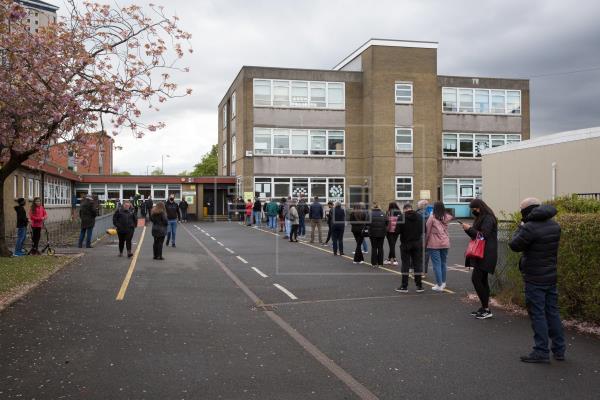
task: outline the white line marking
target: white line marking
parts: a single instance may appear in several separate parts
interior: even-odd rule
[[[274,284],[274,286],[287,295],[290,299],[295,300],[299,299],[292,293],[282,286],[278,284]]]
[[[218,241],[217,242],[220,246],[224,246],[224,244]]]
[[[207,232],[205,232],[206,237],[207,236],[209,236],[211,235]]]
[[[228,248],[224,248],[227,249],[225,250],[232,254],[234,254],[234,251]]]
[[[213,240],[215,240],[217,239],[211,236],[210,238]]]
[[[243,258],[238,255],[237,258],[242,262],[246,264],[248,264],[248,261],[247,261]]]
[[[265,278],[269,277],[261,271],[255,267],[252,267],[253,270],[262,277]]]

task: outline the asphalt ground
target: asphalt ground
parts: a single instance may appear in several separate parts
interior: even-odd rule
[[[87,251],[85,256],[0,314],[0,399],[356,399],[427,399],[438,398],[477,399],[600,399],[600,340],[567,331],[567,361],[542,365],[522,364],[517,357],[530,351],[532,335],[528,319],[496,310],[492,319],[478,321],[467,314],[478,306],[465,302],[465,292],[471,291],[470,276],[461,266],[467,239],[458,226],[452,226],[447,292],[416,293],[411,281],[409,294],[397,293],[399,267],[374,270],[367,264],[354,265],[349,258],[333,257],[331,248],[307,243],[291,243],[269,232],[233,223],[190,223],[178,225],[177,248],[164,248],[165,261],[152,260],[152,238],[147,228],[134,267],[131,259],[116,257],[116,246],[106,239]],[[345,253],[351,258],[354,242],[348,228]],[[133,241],[139,246],[143,230],[138,228]],[[431,270],[426,281],[433,282]],[[130,271],[128,286],[123,284]]]

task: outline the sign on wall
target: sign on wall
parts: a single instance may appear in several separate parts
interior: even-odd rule
[[[189,205],[193,205],[194,204],[194,200],[195,196],[191,195],[187,195],[185,196],[185,200]]]

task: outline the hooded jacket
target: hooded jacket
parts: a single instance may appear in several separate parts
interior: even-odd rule
[[[152,221],[152,237],[165,237],[167,233],[168,220],[165,212],[154,212],[156,213],[151,213],[150,218],[151,223]]]
[[[557,214],[557,210],[553,206],[547,205],[542,205],[533,209],[529,215],[524,219],[509,243],[509,247],[514,251],[523,253],[520,260],[519,267],[525,282],[540,285],[555,285],[557,282],[557,261],[561,230],[560,225],[552,219]]]
[[[168,200],[165,204],[165,208],[168,220],[180,220],[181,216],[179,206],[175,201],[172,201]]]
[[[478,268],[486,272],[493,274],[497,263],[498,254],[497,223],[496,219],[491,215],[484,215],[478,220],[466,232],[471,239],[475,239],[478,233],[482,234],[485,240],[484,257],[483,259],[473,258],[466,258],[465,262],[465,266],[469,267]]]
[[[31,221],[31,227],[34,228],[41,228],[43,225],[44,221],[47,217],[47,213],[44,207],[40,205],[40,206],[36,207],[34,212],[32,208],[29,213],[29,217]]]
[[[380,208],[373,208],[370,214],[369,231],[369,237],[374,238],[385,238],[387,231],[387,225],[386,216]]]
[[[127,233],[131,233],[135,230],[136,226],[136,219],[131,209],[119,208],[113,215],[113,224],[116,228],[118,233],[122,233],[123,234]]]
[[[25,207],[21,205],[16,205],[18,206],[14,206],[17,216],[17,228],[23,228],[27,227],[28,223],[27,213],[26,212]]]
[[[404,220],[398,221],[399,229],[399,236],[401,245],[411,242],[418,242],[422,240],[423,229],[423,225],[422,216],[416,212],[412,210],[407,210],[404,214]]]
[[[446,249],[450,248],[450,239],[448,233],[448,223],[454,218],[449,214],[445,214],[443,221],[438,220],[432,213],[429,217],[426,224],[426,248],[431,249]]]
[[[94,203],[91,199],[87,198],[81,202],[80,210],[79,212],[81,223],[81,229],[93,228],[95,224],[95,219],[97,215],[96,207],[94,207]]]

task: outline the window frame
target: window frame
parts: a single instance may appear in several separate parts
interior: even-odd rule
[[[522,141],[522,134],[508,133],[496,133],[474,132],[442,132],[442,159],[454,159],[477,160],[481,160],[482,155],[477,155],[476,142],[477,144],[477,137],[488,136],[488,145],[487,149],[498,146],[493,146],[493,141],[503,139],[503,145]],[[461,136],[471,136],[472,144],[472,156],[461,156],[461,147]],[[456,156],[447,155],[444,150],[444,141],[451,136],[456,142]],[[516,140],[517,135],[519,139]]]
[[[306,196],[302,195],[307,201],[315,196],[312,191],[313,186],[321,188],[325,185],[325,197],[319,196],[320,202],[337,201],[345,202],[346,190],[346,178],[342,176],[331,176],[329,177],[319,176],[253,176],[253,187],[255,193],[257,184],[263,185],[270,184],[271,196],[259,197],[264,200],[265,198],[272,197],[278,198],[290,196],[293,199],[298,199],[300,196],[293,196],[294,187],[306,187]],[[336,197],[331,195],[333,189],[338,189],[341,184],[342,187],[341,192],[341,196]],[[288,187],[286,195],[277,191],[286,186]]]
[[[236,98],[237,96],[235,91],[234,91],[231,96],[231,101],[230,99],[231,107],[231,120],[235,119],[237,111],[236,102]]]
[[[447,204],[457,203],[461,204],[465,204],[476,198],[480,198],[482,193],[482,177],[472,177],[450,178],[443,177],[442,180],[442,201]],[[456,196],[452,198],[447,198],[446,193],[446,185],[452,185],[456,191]],[[473,196],[462,196],[461,189],[464,187],[471,187]]]
[[[32,178],[28,178],[28,196],[27,196],[29,200],[33,200],[34,196],[34,179]]]
[[[442,89],[442,100],[441,109],[443,114],[464,114],[487,115],[521,116],[523,107],[522,96],[522,90],[518,89],[485,88],[475,87],[470,88],[466,87],[448,87],[444,86]],[[472,111],[461,111],[460,102],[460,94],[462,90],[468,90],[472,91]],[[483,112],[477,111],[476,91],[482,91],[484,90],[488,91],[488,112]],[[493,103],[493,91],[504,91],[504,112],[494,112]],[[448,92],[451,90],[455,91],[456,95],[456,110],[452,111],[446,110],[444,104],[444,91]],[[518,93],[519,101],[518,112],[509,112],[508,105],[508,97],[509,93],[515,94]]]
[[[345,82],[333,81],[314,81],[254,78],[253,81],[253,106],[258,107],[304,109],[314,109],[319,110],[323,109],[340,110],[345,110]],[[286,104],[279,104],[275,105],[275,82],[287,82],[288,94],[288,100]],[[267,85],[263,85],[262,82],[269,82],[270,93],[270,97],[269,101],[265,100],[260,100],[257,104],[256,93],[257,82],[261,82],[260,86],[267,87]],[[342,97],[342,103],[330,103],[329,98],[330,85],[332,89],[340,85]],[[295,88],[306,88],[306,102],[293,101],[292,93]],[[314,101],[312,96],[313,90],[324,90],[324,103],[321,99],[317,102]]]
[[[413,134],[414,132],[412,127],[406,127],[399,126],[395,127],[395,152],[398,153],[412,153],[413,151],[413,147],[414,143]],[[398,149],[398,137],[410,137],[410,144],[409,142],[410,148],[408,149]],[[399,134],[399,130],[405,130],[409,131],[409,134]]]
[[[395,199],[398,200],[410,201],[414,200],[414,181],[413,176],[405,175],[396,175],[395,178]],[[402,197],[398,194],[401,193],[407,193],[407,190],[399,191],[397,186],[401,184],[410,184],[410,196],[408,197]],[[398,181],[401,179],[409,179],[409,182],[405,182],[401,183]]]
[[[288,128],[254,127],[253,134],[253,156],[260,156],[289,157],[314,157],[341,158],[345,157],[346,153],[346,143],[345,130],[341,129],[306,129]],[[308,145],[306,154],[294,154],[293,139],[294,136],[306,136]],[[287,152],[275,152],[275,136],[288,136],[288,143]],[[256,149],[257,138],[268,138],[267,142],[270,146],[268,150],[260,149]],[[330,139],[342,137],[342,149],[330,148]],[[321,150],[313,147],[313,143],[317,138],[324,139],[324,148]],[[260,129],[260,133],[256,132]],[[323,154],[316,154],[318,152]]]
[[[395,104],[413,104],[414,96],[414,87],[413,82],[402,82],[398,81],[400,82],[395,82],[394,89],[394,96]],[[409,86],[410,88],[410,99],[408,100],[399,100],[399,97],[397,93],[399,86]],[[401,90],[407,90],[405,89],[400,89]],[[401,97],[407,97],[405,96],[400,96]]]

